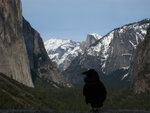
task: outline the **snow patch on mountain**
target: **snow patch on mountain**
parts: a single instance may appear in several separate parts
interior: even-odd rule
[[[123,80],[130,74],[128,73],[124,75],[121,80]]]
[[[96,39],[98,40],[102,38],[102,36],[96,33],[89,33],[89,35],[91,35]]]
[[[49,40],[44,43],[47,50],[54,50],[60,47],[65,50],[67,50],[68,47],[70,47],[70,48],[75,46],[75,43],[70,40],[65,40],[54,38],[53,38]]]
[[[130,53],[123,53],[125,54],[121,54],[121,56],[132,56],[132,54]]]
[[[129,42],[133,47],[135,50],[136,48],[137,44],[136,46],[130,39]]]
[[[128,66],[124,67],[119,68],[121,69],[128,70],[130,67],[131,66]]]

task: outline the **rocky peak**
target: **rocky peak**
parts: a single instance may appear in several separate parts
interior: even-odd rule
[[[81,48],[83,51],[93,44],[98,40],[102,38],[102,36],[98,34],[94,33],[90,34],[88,34],[86,40],[82,42],[80,46],[81,46]]]

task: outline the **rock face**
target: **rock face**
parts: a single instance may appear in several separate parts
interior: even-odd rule
[[[82,45],[80,45],[82,50],[84,51],[98,40],[102,38],[102,36],[98,34],[94,33],[90,34],[88,34],[87,37],[87,39],[80,44]]]
[[[29,63],[28,57],[26,49],[26,46],[24,42],[24,37],[22,31],[23,26],[22,19],[22,14],[21,1],[19,0],[0,0],[0,72],[28,86],[33,87],[33,84],[30,72]]]
[[[33,80],[38,76],[41,78],[45,78],[49,80],[65,86],[67,86],[67,82],[61,73],[57,68],[53,66],[47,54],[42,40],[38,32],[33,29],[30,25],[22,16],[21,0],[0,0],[0,72],[30,87],[34,87],[33,83],[32,79]]]
[[[143,92],[150,91],[150,26],[147,32],[147,34],[143,42],[138,45],[137,50],[136,59],[133,71],[132,86],[133,84],[134,93],[138,93],[138,94]]]
[[[57,67],[53,66],[53,64],[51,60],[49,58],[45,49],[44,44],[41,38],[39,33],[31,27],[29,23],[24,19],[23,20],[23,33],[27,50],[29,61],[31,71],[33,80],[37,76],[41,77],[39,78],[44,78],[52,81],[64,86],[68,86],[69,85],[68,83],[61,73]],[[35,76],[33,76],[33,75],[37,75]]]
[[[94,44],[89,47],[84,53],[77,57],[64,73],[70,81],[72,76],[69,74],[72,74],[86,69],[87,71],[89,68],[93,68],[100,72],[102,72],[106,75],[109,75],[114,72],[120,70],[126,71],[127,72],[122,74],[119,80],[124,79],[129,75],[131,70],[132,70],[134,59],[135,58],[136,46],[142,41],[143,41],[146,34],[147,28],[150,24],[150,19],[146,19],[139,22],[134,23],[122,26],[123,27],[118,28],[113,30],[105,36],[103,37]],[[82,76],[80,74],[80,76],[75,79],[81,79]],[[75,61],[78,61],[78,63],[75,63]],[[79,68],[74,68],[77,67]]]

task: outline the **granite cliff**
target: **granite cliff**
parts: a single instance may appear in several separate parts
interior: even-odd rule
[[[44,47],[44,45],[39,33],[31,27],[31,26],[22,16],[22,11],[21,0],[0,0],[0,72],[15,80],[20,82],[30,87],[34,87],[33,80],[37,77],[48,79],[48,80],[62,85],[67,86],[67,82],[61,73],[57,68],[53,66],[51,61],[48,56]]]
[[[61,85],[65,86],[69,85],[68,83],[61,73],[58,68],[54,66],[52,62],[48,56],[47,52],[46,52],[42,38],[41,38],[39,33],[31,27],[31,26],[23,17],[23,32],[25,43],[27,50],[29,61],[29,63],[33,80],[38,76],[38,77],[46,79],[54,82]]]
[[[22,19],[22,14],[21,1],[19,0],[0,0],[0,72],[26,85],[32,87],[34,86],[32,80],[32,78],[30,72],[28,56],[27,54],[26,47],[22,30],[23,26]]]

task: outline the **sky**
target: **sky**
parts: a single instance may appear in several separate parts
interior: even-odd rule
[[[150,18],[150,0],[22,0],[23,15],[27,21],[29,21],[32,27],[38,31],[42,37],[43,40],[46,41],[52,38],[67,39],[72,40],[78,42],[84,41],[89,33],[97,33],[103,36],[115,28],[120,27],[126,24],[139,21],[148,18]]]

